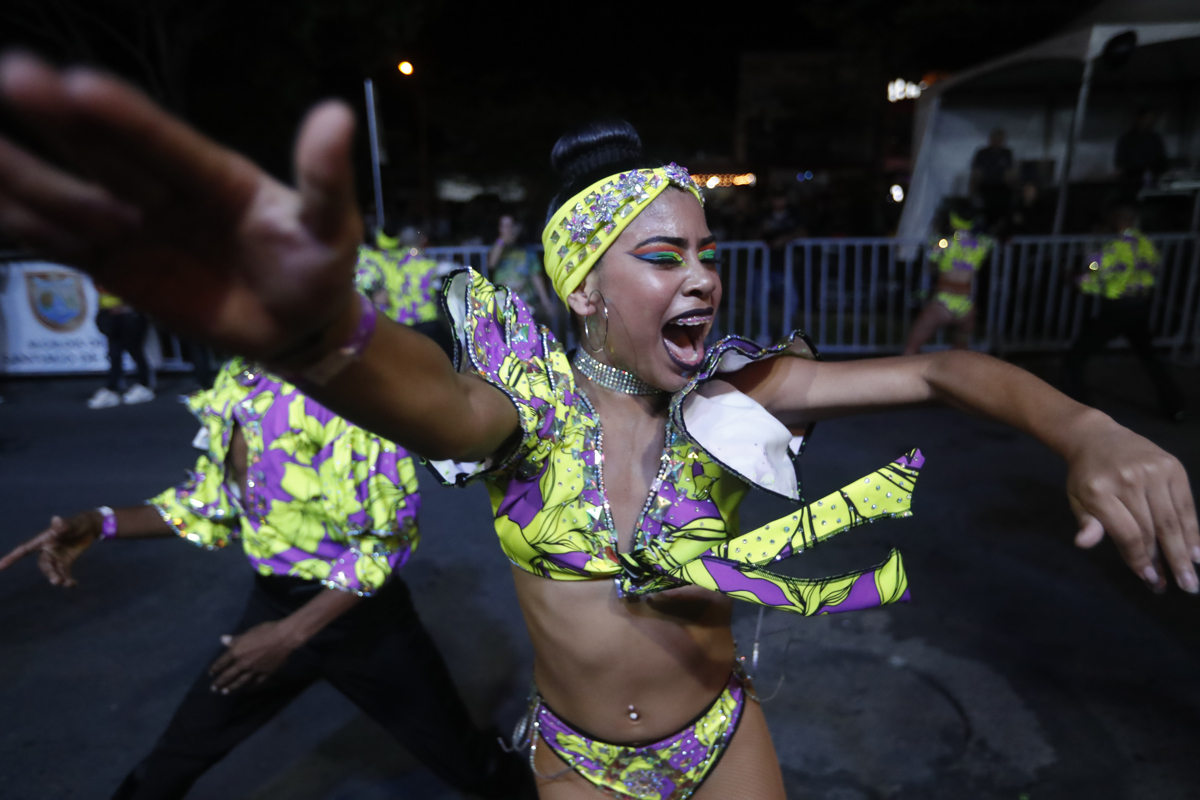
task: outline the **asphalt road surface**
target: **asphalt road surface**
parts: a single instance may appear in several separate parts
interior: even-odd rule
[[[914,500],[915,516],[856,529],[800,557],[797,569],[813,575],[877,563],[893,544],[905,553],[913,603],[810,620],[774,610],[763,619],[757,680],[791,797],[826,799],[1182,800],[1200,796],[1200,602],[1177,591],[1156,598],[1131,576],[1107,544],[1085,554],[1071,546],[1075,526],[1064,495],[1065,467],[1041,445],[1006,428],[949,410],[927,409],[822,423],[802,461],[806,497],[817,498],[918,445],[928,457]],[[98,544],[77,565],[78,589],[50,588],[29,562],[0,575],[0,796],[8,800],[101,800],[146,752],[244,604],[252,575],[238,547],[211,554],[176,539]],[[83,403],[99,382],[93,379],[7,381],[0,411],[0,548],[6,550],[42,528],[53,513],[138,503],[176,481],[193,461],[194,421],[175,399],[181,380],[165,377],[156,402],[92,412]],[[532,656],[504,559],[493,538],[484,490],[439,488],[423,474],[422,546],[402,574],[475,714],[508,730],[524,705]],[[318,684],[204,777],[189,796],[194,800],[374,800],[378,798],[458,799],[334,689]],[[1200,467],[1200,422],[1173,425],[1153,417],[1149,387],[1131,359],[1112,355],[1092,367],[1099,407],[1180,457],[1194,475]],[[747,525],[791,511],[785,504],[753,494],[744,509]],[[734,623],[742,652],[752,651],[758,609],[739,603]],[[1200,372],[1177,367],[1196,414],[1200,419]],[[1028,364],[1053,375],[1049,361]]]

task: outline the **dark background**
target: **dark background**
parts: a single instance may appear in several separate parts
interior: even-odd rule
[[[515,209],[536,230],[554,186],[547,155],[555,139],[573,123],[618,115],[634,123],[651,151],[700,171],[754,171],[759,177],[754,203],[782,188],[819,194],[821,217],[806,221],[813,234],[887,234],[900,210],[886,203],[886,186],[907,176],[913,102],[887,103],[886,83],[898,77],[914,81],[963,69],[1051,35],[1095,3],[1082,0],[944,0],[747,3],[528,4],[431,0],[290,0],[0,0],[0,45],[30,47],[61,63],[93,63],[122,74],[209,135],[248,155],[278,177],[289,176],[291,142],[304,111],[322,97],[342,97],[362,113],[364,77],[376,81],[390,162],[384,170],[389,215],[427,226],[438,244],[490,238],[502,200],[488,195],[466,206],[435,200],[437,180],[455,176],[485,185],[516,180],[526,191]],[[360,131],[360,190],[367,209],[370,188],[365,131]],[[820,175],[819,184],[802,188],[786,181],[799,170]],[[404,78],[395,67],[403,59],[415,64],[414,75]],[[18,133],[10,120],[0,120],[5,133]],[[757,232],[728,230],[727,239]]]

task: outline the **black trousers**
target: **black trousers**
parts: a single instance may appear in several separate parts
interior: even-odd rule
[[[1084,377],[1086,362],[1114,339],[1122,335],[1127,338],[1133,351],[1150,378],[1156,390],[1160,411],[1171,416],[1184,409],[1183,393],[1163,363],[1154,352],[1149,325],[1150,308],[1148,299],[1139,298],[1101,300],[1097,316],[1085,315],[1079,336],[1067,354],[1065,368],[1068,393],[1084,402],[1087,395]]]
[[[119,391],[123,377],[123,367],[122,352],[129,352],[137,367],[137,380],[141,385],[149,387],[151,382],[148,362],[145,352],[145,338],[148,324],[145,315],[132,311],[117,313],[102,308],[96,315],[95,323],[98,330],[106,337],[108,342],[109,374],[107,388],[113,391]]]
[[[434,644],[415,613],[407,587],[396,577],[388,585],[341,616],[294,653],[282,667],[259,686],[224,695],[211,692],[212,677],[206,670],[224,648],[214,652],[150,754],[126,777],[113,800],[182,798],[204,772],[273,717],[316,680],[325,679],[394,736],[426,767],[451,786],[487,797],[522,797],[533,780],[523,760],[500,749],[496,731],[480,731],[473,723]],[[319,583],[295,578],[256,576],[256,584],[235,634],[288,615],[324,589]]]

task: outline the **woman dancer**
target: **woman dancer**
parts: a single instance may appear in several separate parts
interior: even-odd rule
[[[1200,540],[1186,476],[1176,458],[1013,366],[968,352],[825,365],[809,359],[799,337],[765,350],[735,339],[707,353],[704,343],[722,295],[701,205],[684,172],[641,157],[627,126],[588,129],[558,143],[555,159],[566,184],[546,230],[548,276],[582,324],[590,349],[571,362],[555,340],[532,326],[524,306],[468,272],[450,282],[448,309],[462,337],[464,371],[458,373],[430,340],[376,317],[351,287],[358,228],[349,157],[353,117],[340,103],[312,111],[297,142],[297,190],[278,184],[248,162],[206,140],[119,83],[86,71],[58,73],[23,55],[0,63],[0,90],[14,111],[62,147],[90,183],[0,143],[0,222],[9,233],[98,275],[134,302],[192,332],[300,376],[311,394],[361,425],[428,457],[459,461],[447,474],[484,473],[536,652],[533,745],[544,798],[589,798],[602,786],[623,797],[783,798],[782,780],[762,714],[734,672],[727,594],[809,613],[904,598],[904,579],[894,556],[883,568],[829,581],[788,581],[764,569],[771,561],[869,513],[902,513],[919,457],[914,454],[868,478],[864,494],[839,493],[747,537],[737,535],[736,507],[750,482],[795,497],[794,476],[783,470],[792,433],[818,419],[872,409],[943,401],[1007,422],[1039,438],[1069,462],[1068,494],[1082,526],[1076,542],[1088,547],[1111,535],[1134,572],[1156,589],[1166,588],[1161,551],[1181,586],[1195,593]]]
[[[972,232],[973,223],[969,217],[951,211],[949,219],[953,231],[948,237],[939,239],[930,249],[929,260],[938,271],[935,297],[924,308],[913,325],[904,353],[909,356],[919,353],[922,346],[942,328],[950,326],[953,348],[967,349],[975,321],[974,281],[994,243],[990,237]]]
[[[390,733],[435,774],[460,790],[498,799],[524,797],[533,791],[528,772],[516,757],[501,751],[496,736],[475,726],[398,573],[418,544],[417,518],[420,502],[413,458],[401,448],[343,420],[256,365],[235,358],[220,370],[213,389],[189,396],[187,405],[202,425],[194,444],[203,451],[186,481],[139,506],[115,509],[104,507],[52,519],[49,528],[0,559],[0,571],[36,552],[40,568],[52,585],[73,586],[72,565],[89,547],[109,538],[136,539],[177,536],[210,550],[240,540],[256,579],[241,620],[222,640],[222,649],[196,679],[158,742],[118,787],[113,800],[167,800],[184,797],[198,778],[318,680],[327,680]]]

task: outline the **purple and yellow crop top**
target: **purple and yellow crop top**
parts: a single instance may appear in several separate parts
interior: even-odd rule
[[[907,582],[899,553],[893,550],[885,562],[871,569],[823,579],[794,578],[771,571],[769,566],[835,534],[874,519],[910,515],[911,493],[923,460],[918,450],[797,512],[743,535],[737,511],[751,485],[798,502],[801,498],[793,462],[804,442],[749,396],[711,379],[762,359],[781,356],[816,358],[808,340],[798,333],[767,349],[733,336],[712,346],[703,366],[671,400],[661,466],[638,520],[632,550],[622,554],[604,490],[603,433],[598,414],[576,384],[566,351],[547,329],[539,328],[520,299],[465,269],[448,278],[444,302],[458,339],[457,368],[477,374],[510,397],[520,415],[520,444],[500,463],[431,462],[442,481],[460,485],[479,477],[489,489],[500,545],[513,564],[526,571],[555,580],[616,579],[621,594],[634,596],[692,584],[755,602],[808,615],[870,607],[908,599]]]
[[[298,391],[296,387],[236,358],[221,369],[212,389],[189,396],[187,405],[203,425],[194,443],[203,452],[186,482],[149,500],[178,535],[196,544],[210,548],[222,547],[239,536],[250,564],[261,574],[289,575],[322,582],[326,586],[368,595],[381,587],[406,562],[418,541],[416,519],[420,504],[414,463],[407,451],[348,422]],[[234,426],[240,426],[247,445],[247,495],[240,498],[238,489],[227,482],[225,466]]]

